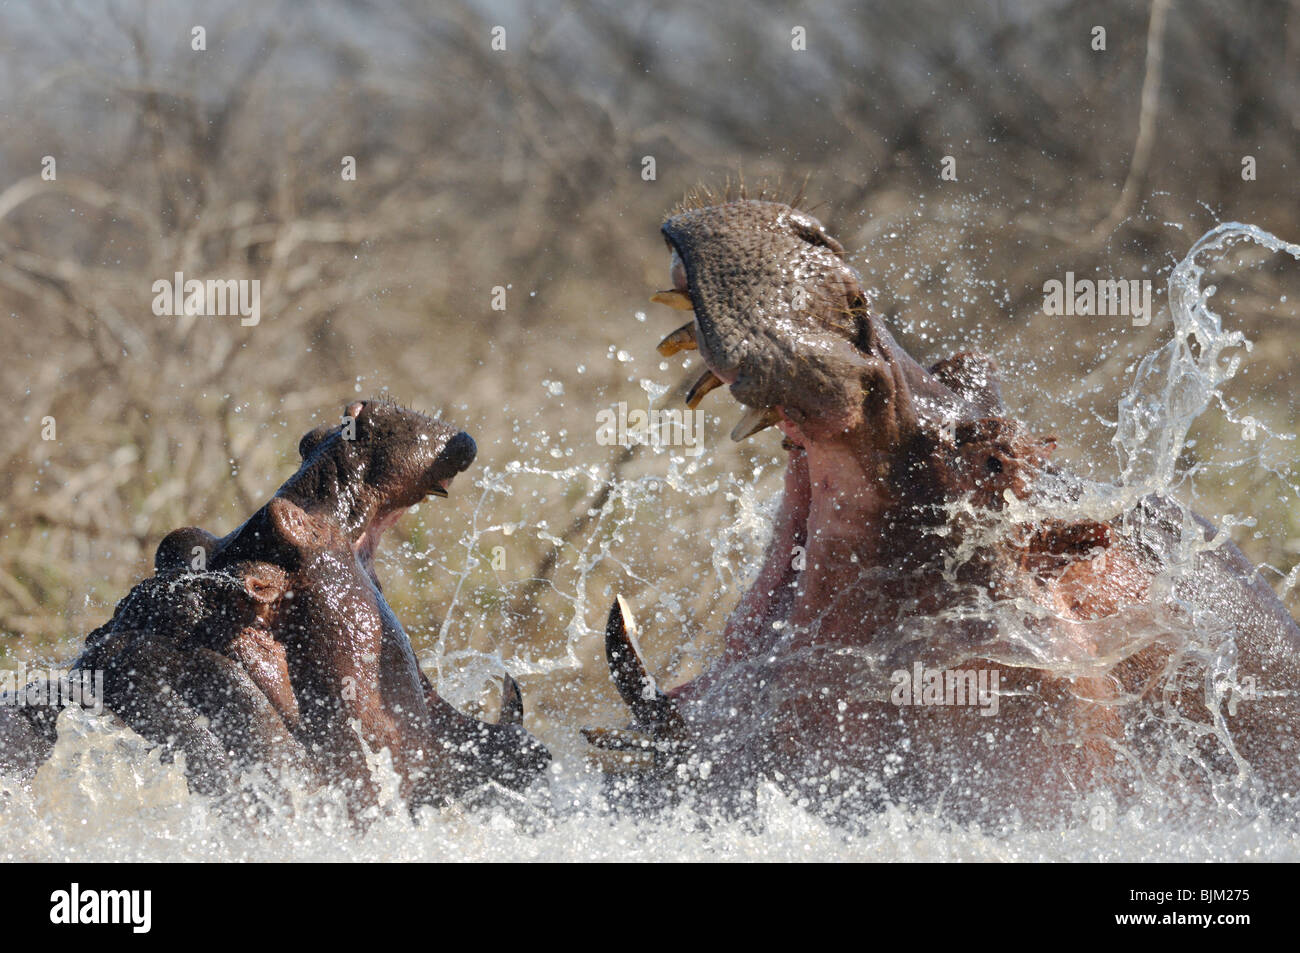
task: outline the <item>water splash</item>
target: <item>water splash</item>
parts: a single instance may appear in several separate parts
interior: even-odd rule
[[[1285,253],[1300,261],[1300,245],[1287,242],[1255,226],[1232,222],[1224,223],[1202,236],[1171,274],[1168,285],[1169,312],[1173,323],[1173,337],[1164,347],[1142,360],[1132,386],[1120,402],[1118,427],[1113,441],[1120,458],[1120,483],[1127,491],[1122,498],[1131,504],[1147,494],[1165,492],[1174,484],[1176,466],[1192,425],[1239,370],[1244,356],[1234,348],[1249,353],[1253,345],[1240,330],[1224,330],[1222,318],[1208,306],[1216,287],[1205,284],[1208,269],[1240,245],[1251,242],[1275,253]]]
[[[74,717],[51,765],[29,786],[0,785],[0,859],[6,862],[179,861],[277,862],[622,861],[882,861],[889,862],[1066,860],[1102,862],[1165,859],[1193,862],[1224,860],[1293,861],[1300,858],[1300,837],[1262,817],[1238,822],[1136,811],[1118,816],[1104,804],[1094,805],[1083,822],[1058,830],[990,829],[952,823],[932,812],[892,806],[873,818],[864,829],[851,835],[807,813],[769,784],[760,788],[756,817],[744,823],[719,821],[682,808],[648,822],[609,814],[594,779],[562,769],[544,800],[474,811],[425,809],[414,818],[389,799],[364,834],[347,823],[345,806],[327,792],[299,793],[291,806],[267,814],[249,786],[238,805],[221,810],[211,800],[188,792],[179,765],[164,765],[140,738],[98,720],[78,722]]]

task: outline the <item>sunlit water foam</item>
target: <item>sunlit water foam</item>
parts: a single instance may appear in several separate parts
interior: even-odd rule
[[[650,820],[632,820],[609,812],[598,779],[578,758],[559,757],[547,788],[522,798],[504,795],[476,811],[428,808],[413,818],[395,798],[396,782],[382,752],[372,761],[382,789],[381,808],[363,832],[350,824],[335,793],[291,788],[291,804],[269,807],[258,777],[248,776],[244,796],[219,804],[188,791],[181,765],[162,763],[158,751],[130,732],[79,711],[63,713],[55,753],[30,783],[0,782],[0,833],[4,859],[19,860],[996,860],[1300,859],[1300,835],[1293,826],[1238,813],[1191,810],[1153,798],[1118,816],[1104,799],[1081,807],[1079,822],[1048,830],[962,826],[908,805],[889,807],[851,834],[810,815],[770,786],[759,790],[757,815],[742,822],[705,817],[685,807]],[[1092,484],[1070,513],[1108,519],[1148,494],[1170,491],[1188,430],[1237,371],[1250,343],[1239,332],[1227,331],[1208,303],[1214,288],[1204,285],[1208,268],[1245,242],[1300,259],[1300,248],[1251,226],[1228,223],[1204,235],[1170,276],[1169,297],[1173,338],[1143,361],[1120,407],[1115,436],[1121,475],[1114,485]],[[622,480],[615,488],[626,521],[637,520],[637,502],[652,494],[675,492],[688,499],[721,491],[735,495],[738,517],[714,542],[713,583],[735,585],[755,570],[771,509],[743,479],[724,487],[702,479],[689,459],[676,458],[661,477]],[[505,669],[535,673],[576,667],[581,641],[600,637],[585,623],[591,609],[585,582],[594,567],[614,556],[607,541],[595,552],[573,552],[567,586],[566,651],[557,659],[522,659],[466,651],[451,659],[438,652],[421,661],[439,677],[440,690],[461,704],[477,694],[484,679]],[[600,478],[595,468],[550,469],[517,464],[479,477],[482,499],[464,541],[467,578],[479,537],[502,529],[487,518],[491,500],[522,472],[564,482]],[[1208,665],[1220,664],[1223,633],[1211,630],[1201,642],[1193,624],[1189,652],[1203,651]],[[1189,525],[1185,564],[1205,546]],[[1266,439],[1291,440],[1290,434],[1266,434]],[[1026,511],[1012,517],[1057,514]]]

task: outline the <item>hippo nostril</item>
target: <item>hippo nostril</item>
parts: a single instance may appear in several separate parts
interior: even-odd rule
[[[477,450],[475,441],[468,433],[460,432],[450,439],[439,456],[440,460],[452,467],[457,472],[462,472],[470,466],[475,458]]]

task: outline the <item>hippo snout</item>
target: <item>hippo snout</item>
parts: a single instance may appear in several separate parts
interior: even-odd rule
[[[476,456],[477,450],[476,443],[468,433],[461,431],[449,440],[438,457],[439,462],[450,468],[456,473],[463,472],[472,464]]]

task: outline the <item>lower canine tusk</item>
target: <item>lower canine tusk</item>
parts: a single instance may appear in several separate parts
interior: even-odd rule
[[[524,709],[520,690],[516,681],[506,672],[503,679],[500,715],[498,723],[502,725],[523,725]]]
[[[658,692],[653,678],[647,671],[641,658],[636,638],[636,627],[630,607],[622,596],[618,595],[608,617],[605,636],[607,662],[616,687],[624,702],[635,712],[644,706],[648,697],[653,698]]]
[[[636,639],[636,628],[630,607],[620,594],[611,608],[605,632],[606,656],[611,675],[621,698],[631,710],[638,729],[650,731],[651,737],[672,736],[684,730],[684,723],[671,698],[658,689],[656,681],[645,668]]]

